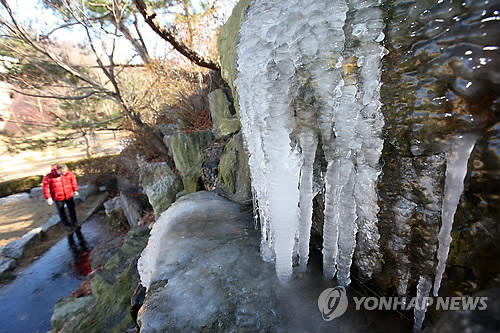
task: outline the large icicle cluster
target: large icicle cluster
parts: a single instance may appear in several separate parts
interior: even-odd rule
[[[377,206],[376,182],[380,172],[379,159],[383,144],[381,137],[383,122],[379,99],[380,75],[380,60],[386,51],[382,46],[384,24],[379,1],[311,0],[254,0],[241,27],[237,57],[238,77],[235,83],[239,94],[242,129],[248,151],[254,196],[262,231],[261,251],[265,260],[275,260],[277,274],[281,279],[292,275],[293,260],[298,259],[300,269],[305,270],[308,261],[313,199],[323,184],[315,183],[313,173],[319,143],[328,166],[324,175],[325,201],[324,239],[323,250],[325,276],[332,279],[336,274],[340,284],[347,285],[350,281],[350,268],[357,237],[365,242],[362,267],[365,275],[370,276],[374,266],[370,261],[370,253],[378,253]]]

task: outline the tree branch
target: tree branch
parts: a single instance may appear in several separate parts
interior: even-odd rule
[[[175,49],[194,63],[199,66],[211,69],[220,72],[220,65],[214,60],[203,57],[190,48],[178,38],[174,35],[158,21],[156,14],[149,9],[143,0],[133,0],[136,7],[143,17],[148,25],[161,37],[172,45]]]
[[[48,99],[69,100],[81,100],[90,97],[90,96],[98,94],[98,92],[96,91],[92,91],[84,95],[78,96],[67,96],[47,95],[37,94],[26,92],[21,91],[14,88],[12,88],[13,91],[22,95],[33,97],[48,98]]]

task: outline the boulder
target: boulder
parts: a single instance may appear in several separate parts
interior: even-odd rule
[[[183,133],[179,133],[169,136],[164,139],[174,160],[176,168],[181,172],[186,193],[191,193],[198,190],[198,182],[201,174],[200,171],[201,165],[203,158],[203,151],[210,143],[214,141],[214,135],[211,130],[207,131],[200,131],[189,134]]]
[[[105,202],[104,203],[105,213],[107,216],[111,216],[113,214],[118,213],[123,210],[123,207],[121,205],[121,201],[119,196],[117,196]]]
[[[52,330],[56,332],[60,330],[64,326],[66,322],[70,320],[77,315],[94,303],[96,299],[93,295],[78,298],[72,297],[64,297],[58,300],[54,307],[54,311],[51,318],[51,322]]]
[[[153,208],[156,219],[160,216],[162,212],[166,210],[174,201],[177,193],[182,190],[182,181],[181,177],[174,173],[170,168],[166,162],[149,163],[141,160],[138,161],[140,172],[140,183],[143,188],[144,192],[148,198],[149,202]]]
[[[43,194],[42,187],[35,187],[31,189],[29,194],[31,198],[36,199],[43,199]]]
[[[217,89],[208,95],[209,102],[214,134],[217,139],[236,132],[240,129],[241,125],[239,120],[236,115],[231,113],[230,108],[230,104],[223,89]]]
[[[142,216],[143,206],[142,201],[138,197],[125,194],[124,192],[121,192],[119,196],[121,204],[125,216],[129,225],[132,226],[136,226],[139,222]]]
[[[62,222],[59,216],[60,215],[55,215],[51,217],[48,222],[41,226],[42,231],[46,233],[51,231],[55,228],[59,226]]]
[[[248,162],[248,156],[243,146],[243,141],[242,134],[238,133],[232,137],[225,147],[220,160],[217,184],[217,192],[222,195],[233,201],[244,204],[250,204],[252,198],[250,172]]]
[[[4,273],[13,269],[16,267],[16,260],[11,258],[3,257],[4,256],[0,257],[0,274]]]
[[[26,248],[31,245],[38,240],[43,232],[42,228],[38,227],[40,228],[35,228],[31,230],[25,234],[19,239],[10,242],[6,244],[0,248],[0,256],[2,256],[17,259],[22,257]]]
[[[0,198],[0,205],[3,205],[7,203],[16,202],[20,202],[25,201],[30,199],[30,194],[28,193],[18,193],[16,194],[10,195],[6,197]]]
[[[272,331],[279,316],[275,310],[277,306],[277,300],[274,291],[276,280],[273,266],[261,260],[259,252],[259,242],[250,213],[243,217],[240,206],[225,199],[213,192],[198,192],[182,197],[167,210],[153,226],[148,245],[142,254],[138,264],[141,276],[142,285],[148,288],[146,300],[139,312],[139,320],[142,333],[162,332],[249,331]]]
[[[99,190],[97,185],[93,184],[89,184],[85,185],[79,186],[79,191],[78,189],[79,196],[75,198],[83,201],[87,200],[88,197],[94,194],[98,193]]]

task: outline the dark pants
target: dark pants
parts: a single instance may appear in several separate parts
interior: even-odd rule
[[[58,211],[59,215],[60,218],[64,225],[69,226],[73,225],[74,226],[78,225],[77,224],[77,220],[76,216],[75,205],[73,197],[72,198],[62,201],[55,201],[56,207]],[[68,208],[69,213],[71,222],[71,225],[68,221],[64,207],[65,203]]]

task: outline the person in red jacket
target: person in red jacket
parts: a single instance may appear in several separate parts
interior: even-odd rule
[[[78,196],[78,187],[76,179],[73,173],[69,170],[65,164],[59,164],[54,166],[53,165],[51,172],[46,175],[43,179],[42,187],[43,195],[49,205],[51,205],[55,202],[60,218],[63,223],[70,232],[78,228],[74,200],[73,196]],[[65,204],[67,206],[69,213],[71,222],[70,224],[65,212]]]

